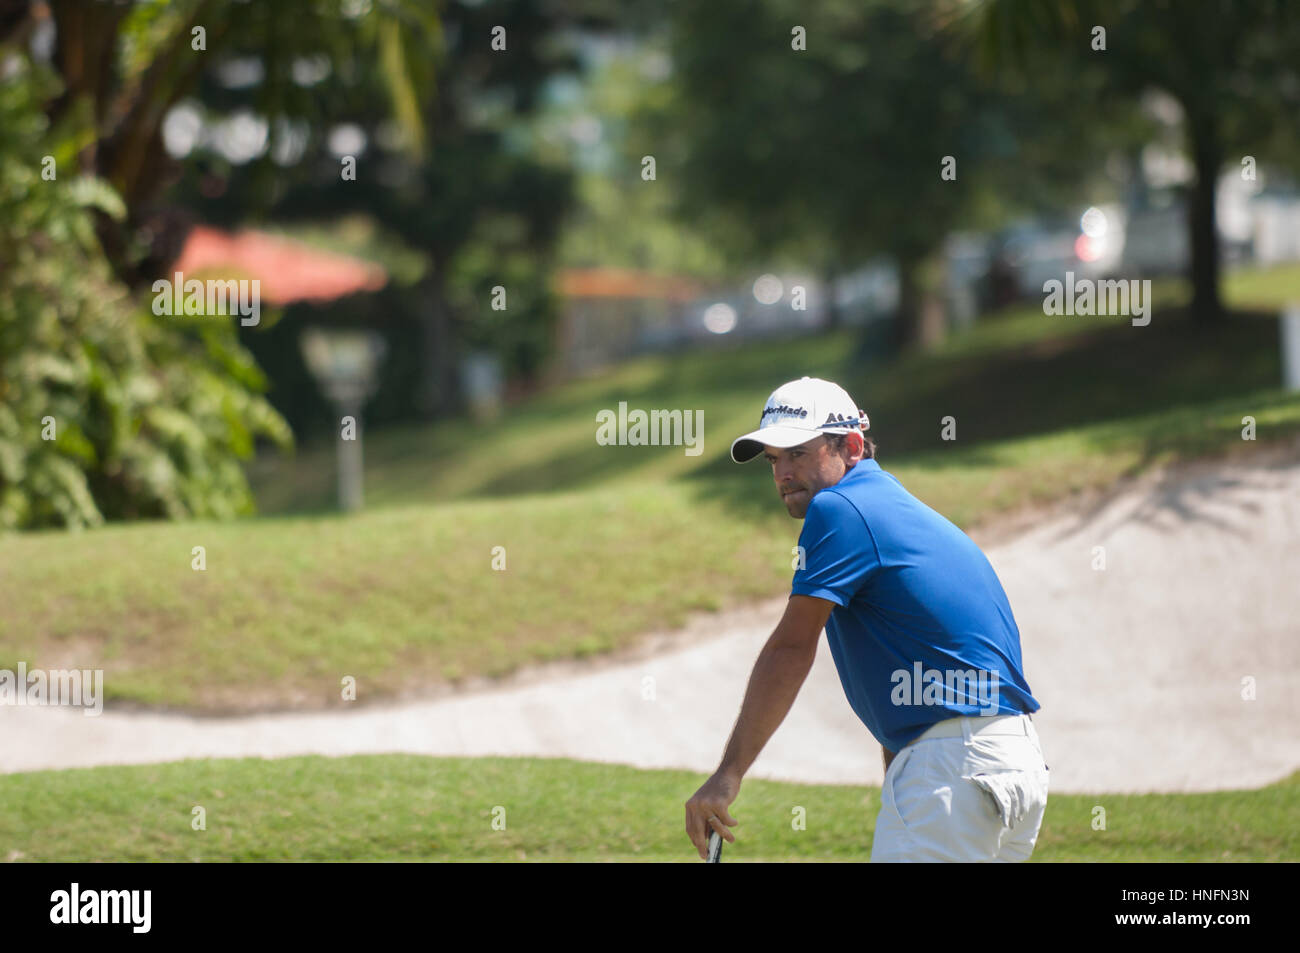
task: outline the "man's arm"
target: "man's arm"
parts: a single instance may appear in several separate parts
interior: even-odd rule
[[[753,668],[740,713],[719,768],[686,804],[686,830],[702,859],[706,856],[709,833],[715,830],[730,842],[736,840],[728,828],[738,823],[726,810],[738,794],[741,780],[765,745],[787,715],[814,662],[820,635],[835,603],[815,597],[792,594],[783,616],[761,652]]]
[[[812,596],[793,595],[788,602],[785,613],[762,650],[754,666],[740,713],[719,768],[743,777],[790,710],[814,662],[821,633],[834,606],[832,602]]]

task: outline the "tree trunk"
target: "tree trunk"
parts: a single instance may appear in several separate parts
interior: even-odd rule
[[[825,288],[825,318],[824,329],[829,331],[839,329],[843,320],[842,310],[838,304],[836,287],[840,269],[833,263],[827,265],[823,270],[823,280]]]
[[[1220,324],[1225,318],[1220,293],[1220,252],[1217,233],[1215,202],[1218,172],[1221,165],[1221,149],[1217,127],[1213,118],[1205,115],[1194,116],[1188,111],[1188,127],[1192,156],[1196,174],[1188,207],[1188,223],[1191,253],[1190,262],[1190,278],[1193,290],[1192,313],[1198,323],[1209,325]]]
[[[928,349],[941,341],[944,335],[944,314],[942,302],[933,285],[933,264],[923,256],[900,256],[898,264],[899,298],[897,314],[894,323],[894,345],[899,352]]]
[[[421,358],[419,366],[419,382],[415,396],[416,409],[427,419],[445,416],[459,410],[463,404],[460,389],[460,351],[450,306],[447,300],[442,272],[436,266],[425,281],[425,304],[420,317],[420,338]]]

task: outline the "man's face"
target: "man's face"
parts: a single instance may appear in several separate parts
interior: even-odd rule
[[[772,466],[774,480],[782,501],[793,518],[803,519],[813,496],[822,489],[836,484],[852,466],[862,458],[863,443],[860,435],[850,433],[844,442],[843,449],[839,450],[829,443],[826,435],[820,435],[805,443],[786,449],[764,445],[764,457]]]

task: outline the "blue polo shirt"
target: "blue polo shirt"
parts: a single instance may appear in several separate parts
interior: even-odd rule
[[[817,597],[835,603],[826,626],[830,649],[851,707],[883,747],[895,753],[935,723],[955,716],[1030,713],[1040,708],[1023,675],[1018,628],[1002,586],[984,554],[960,528],[913,496],[873,459],[866,459],[853,466],[838,483],[813,495],[799,540],[805,562],[794,574],[792,593]]]

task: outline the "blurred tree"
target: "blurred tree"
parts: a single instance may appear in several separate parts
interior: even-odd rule
[[[1292,162],[1296,143],[1291,120],[1300,108],[1300,6],[1290,0],[1065,0],[1047,4],[1028,4],[1007,0],[946,0],[943,6],[956,25],[977,39],[987,66],[1013,66],[1033,81],[1048,73],[1066,71],[1082,80],[1097,76],[1102,84],[1099,95],[1106,104],[1131,102],[1146,89],[1161,89],[1182,107],[1185,148],[1194,170],[1187,206],[1193,315],[1204,323],[1218,323],[1225,318],[1220,293],[1221,262],[1217,237],[1215,202],[1219,172],[1246,154],[1259,155],[1286,149]],[[1280,138],[1274,132],[1284,126],[1293,131]]]
[[[109,180],[126,202],[122,220],[98,216],[98,232],[115,271],[133,287],[148,282],[175,256],[194,218],[225,224],[278,217],[319,220],[358,210],[431,261],[415,288],[404,291],[396,309],[416,324],[418,408],[428,415],[453,411],[459,405],[458,361],[465,348],[483,348],[501,353],[508,371],[528,376],[540,366],[550,341],[550,250],[571,200],[566,171],[536,162],[513,147],[512,128],[531,112],[549,75],[574,66],[564,32],[639,18],[626,2],[588,0],[559,7],[537,0],[513,0],[488,6],[463,0],[278,0],[274,3],[204,0],[92,3],[75,0],[31,0],[21,17],[7,8],[0,30],[26,36],[52,25],[49,60],[64,80],[64,92],[47,106],[52,120],[74,117],[83,133],[77,158],[82,169]],[[180,105],[179,137],[197,136],[188,153],[173,155],[164,147],[164,130]],[[342,179],[339,152],[357,139],[360,131],[356,179]],[[507,285],[508,311],[488,308],[490,290]],[[285,349],[294,339],[282,333],[252,346]],[[493,48],[496,27],[504,27],[505,48]]]
[[[431,95],[438,20],[430,6],[411,0],[383,0],[370,17],[369,1],[253,3],[214,0],[90,3],[79,0],[8,2],[0,11],[0,54],[14,127],[31,130],[26,140],[12,135],[4,169],[10,202],[0,242],[0,317],[3,321],[2,511],[4,525],[88,525],[105,517],[227,515],[252,508],[240,461],[250,455],[259,434],[288,446],[290,435],[282,418],[259,396],[266,383],[229,321],[157,319],[132,297],[179,250],[179,234],[157,202],[178,168],[163,146],[162,125],[171,110],[236,41],[267,50],[265,116],[315,112],[318,105],[289,81],[305,55],[362,53],[367,66],[386,83],[386,103],[409,152],[417,158],[426,139],[420,105]],[[56,179],[31,163],[48,154]]]
[[[161,131],[171,109],[196,88],[205,72],[219,67],[236,51],[255,51],[266,78],[258,84],[257,107],[260,115],[287,121],[300,117],[319,119],[330,110],[292,78],[306,60],[320,56],[372,72],[385,87],[387,113],[397,121],[405,148],[418,158],[425,144],[422,106],[432,99],[440,23],[434,7],[419,0],[337,0],[255,3],[237,0],[162,0],[155,2],[86,3],[81,0],[31,0],[28,21],[52,26],[51,64],[63,80],[64,91],[46,107],[54,122],[76,114],[87,137],[77,159],[83,171],[106,179],[123,198],[128,213],[123,223],[100,219],[100,236],[118,273],[133,284],[154,278],[162,259],[175,252],[176,235],[166,234],[165,222],[148,221],[159,196],[179,175],[179,164],[165,150]]]
[[[883,253],[897,261],[901,297],[894,344],[904,348],[929,345],[942,333],[943,318],[938,299],[940,245],[955,226],[990,225],[1011,212],[1038,207],[1100,172],[1098,163],[1079,151],[1076,138],[1084,118],[1062,113],[1063,83],[1049,79],[1028,87],[985,80],[942,28],[932,3],[835,0],[808,6],[793,0],[764,0],[758,3],[673,4],[672,45],[677,97],[646,125],[645,148],[659,156],[659,176],[680,176],[684,187],[682,214],[714,225],[724,245],[739,257],[793,255],[815,263],[830,277]]]
[[[438,34],[426,51],[438,84],[437,95],[422,103],[423,148],[413,154],[387,108],[389,83],[368,65],[364,47],[302,56],[286,90],[271,97],[266,89],[271,67],[258,65],[282,52],[243,32],[226,54],[253,78],[243,82],[216,68],[201,75],[191,106],[206,125],[244,114],[273,117],[263,150],[237,162],[211,143],[195,145],[172,199],[205,220],[224,225],[265,218],[284,224],[301,224],[346,215],[363,216],[428,262],[413,283],[384,295],[385,307],[416,327],[413,337],[402,332],[403,353],[394,356],[419,366],[402,377],[406,409],[431,417],[455,412],[461,406],[460,361],[468,350],[495,352],[509,376],[527,379],[537,374],[549,349],[556,304],[550,292],[552,266],[561,224],[573,204],[572,175],[564,163],[539,159],[528,148],[526,127],[553,76],[579,72],[570,31],[608,27],[617,5],[592,0],[560,7],[534,0],[491,5],[452,1],[438,7]],[[356,175],[343,178],[339,162],[345,151],[356,159]],[[506,290],[506,311],[491,308],[493,287]],[[505,49],[493,49],[493,28],[503,27]],[[305,104],[291,113],[280,105],[293,99]],[[386,395],[384,404],[396,413],[398,395]],[[294,363],[296,354],[273,357]]]
[[[291,437],[283,421],[259,395],[266,383],[246,352],[239,347],[230,318],[156,319],[115,277],[95,236],[90,208],[120,222],[126,214],[120,196],[103,180],[73,174],[71,158],[84,138],[77,122],[50,126],[44,107],[60,90],[53,73],[0,44],[5,79],[0,89],[0,257],[0,530],[49,526],[83,528],[112,518],[226,516],[250,511],[253,505],[239,460],[252,456],[255,437],[264,436],[287,446]]]
[[[661,29],[655,29],[619,46],[602,52],[599,62],[589,66],[585,82],[551,105],[536,123],[534,149],[547,159],[575,170],[580,203],[563,234],[561,252],[563,263],[571,267],[612,267],[688,276],[709,281],[730,277],[724,257],[708,237],[685,227],[673,214],[679,183],[669,179],[659,180],[652,189],[644,187],[639,174],[647,140],[640,130],[642,114],[664,108],[672,89],[666,79],[670,66]]]

